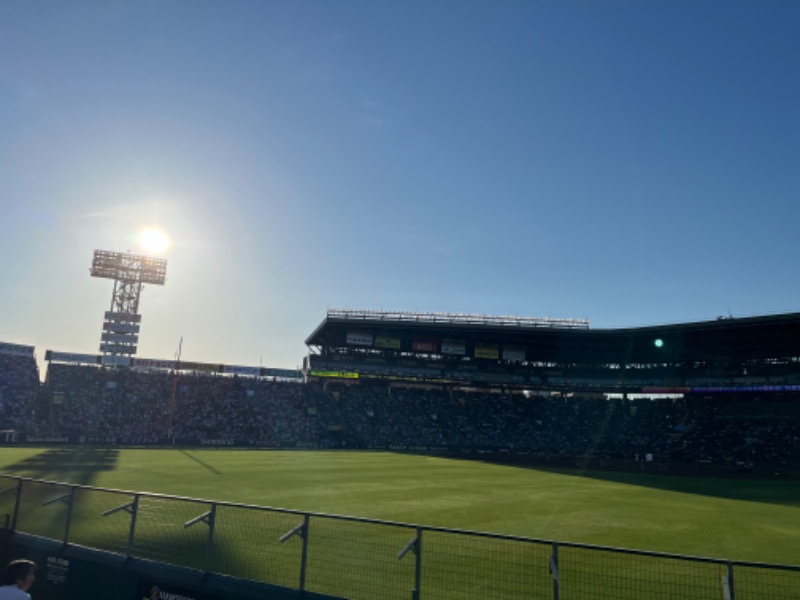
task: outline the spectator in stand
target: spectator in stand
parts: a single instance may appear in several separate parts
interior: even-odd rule
[[[21,559],[10,561],[4,572],[2,584],[0,587],[0,600],[30,600],[31,596],[27,592],[34,582],[37,569],[37,565],[33,561]]]

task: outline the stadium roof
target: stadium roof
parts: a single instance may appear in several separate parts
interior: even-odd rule
[[[720,318],[708,321],[619,329],[590,329],[586,322],[564,320],[560,321],[530,319],[515,323],[513,318],[483,317],[472,315],[433,315],[429,313],[385,313],[381,311],[351,311],[329,310],[325,319],[306,340],[306,345],[324,348],[347,348],[348,334],[366,333],[400,338],[403,351],[411,351],[412,341],[419,338],[462,341],[468,346],[478,344],[494,344],[506,347],[525,348],[526,361],[570,364],[595,363],[643,364],[698,362],[732,362],[800,357],[800,313],[793,313],[741,318]]]

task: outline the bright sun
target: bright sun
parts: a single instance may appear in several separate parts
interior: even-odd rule
[[[169,240],[167,236],[162,230],[155,228],[149,228],[140,232],[138,239],[139,244],[147,253],[158,254],[164,252],[169,245]]]

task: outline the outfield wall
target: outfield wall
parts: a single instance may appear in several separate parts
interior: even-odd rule
[[[31,558],[41,566],[34,595],[36,600],[113,598],[142,600],[156,587],[163,591],[160,600],[216,600],[353,598],[366,600],[413,599],[501,599],[522,598],[647,600],[722,599],[796,599],[800,588],[800,566],[773,565],[594,546],[288,510],[0,476],[0,513],[7,516],[4,556]]]
[[[149,600],[155,596],[157,600],[293,600],[297,598],[296,592],[268,585],[180,567],[135,559],[74,545],[64,545],[60,542],[22,533],[4,534],[0,555],[4,564],[10,559],[23,558],[35,561],[39,567],[36,580],[30,592],[35,600]],[[337,600],[332,597],[309,594],[308,600]]]

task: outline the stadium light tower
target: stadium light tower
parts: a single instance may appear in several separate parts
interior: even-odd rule
[[[95,250],[91,270],[91,276],[114,280],[110,310],[105,312],[100,346],[104,364],[129,364],[131,356],[136,353],[141,317],[138,311],[141,292],[143,284],[165,285],[167,259],[111,251]]]

